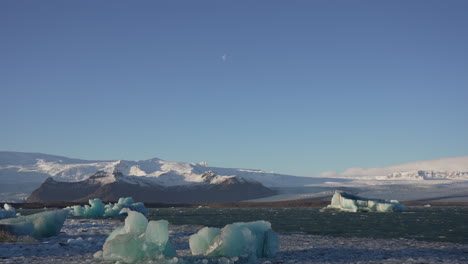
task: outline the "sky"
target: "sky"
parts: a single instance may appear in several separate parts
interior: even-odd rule
[[[332,170],[340,172],[351,167],[376,167],[421,160],[468,155],[468,0],[332,1],[229,1],[225,0],[199,1],[124,1],[117,0],[43,1],[0,0],[0,150],[46,153],[86,159],[118,159],[137,160],[157,157],[170,161],[205,162],[212,166],[259,169],[294,175],[315,175]]]

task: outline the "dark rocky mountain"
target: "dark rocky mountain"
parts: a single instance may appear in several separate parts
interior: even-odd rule
[[[119,172],[109,173],[100,171],[85,180],[77,182],[60,182],[48,177],[46,181],[28,197],[27,202],[54,202],[77,201],[85,201],[95,198],[99,198],[104,201],[116,201],[121,197],[133,197],[136,201],[147,202],[170,203],[192,203],[215,202],[234,202],[265,197],[271,196],[276,194],[276,192],[262,185],[261,183],[236,176],[221,180],[217,180],[217,175],[212,172],[206,172],[203,176],[204,182],[193,184],[170,186],[165,186],[159,185],[150,180],[145,179],[146,177],[125,176]]]

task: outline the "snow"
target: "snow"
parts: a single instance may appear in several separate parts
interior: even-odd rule
[[[24,179],[30,183],[35,178],[38,185],[47,177],[52,177],[56,180],[61,181],[79,181],[84,180],[98,171],[103,171],[110,173],[117,171],[130,178],[143,178],[150,182],[165,186],[171,186],[204,183],[202,176],[205,172],[213,171],[218,177],[216,183],[234,176],[238,176],[251,181],[257,181],[263,183],[266,187],[283,186],[302,186],[306,184],[310,184],[323,182],[323,179],[291,176],[256,170],[209,167],[207,163],[200,164],[196,163],[166,161],[155,158],[146,160],[132,161],[121,160],[115,161],[95,161],[75,160],[64,157],[60,159],[56,156],[41,154],[29,153],[1,152],[2,156],[5,156],[6,161],[0,164],[0,177],[8,175],[8,179],[12,184]],[[99,181],[105,182],[105,178]],[[110,183],[114,179],[108,179]]]
[[[30,236],[38,238],[41,237],[45,237],[56,236],[60,231],[68,214],[67,210],[55,210],[53,211],[48,211],[30,215],[26,216],[20,216],[16,218],[12,218],[0,220],[0,225],[4,227],[8,231],[15,235],[20,236]]]
[[[209,167],[207,163],[195,163],[166,161],[156,158],[136,161],[120,160],[89,161],[36,153],[0,152],[0,178],[4,186],[0,186],[0,200],[5,201],[20,200],[25,197],[24,193],[34,190],[49,176],[59,181],[80,181],[86,179],[98,171],[105,171],[109,175],[96,180],[104,184],[116,181],[111,172],[118,171],[123,172],[122,180],[135,184],[146,186],[155,184],[163,186],[172,186],[202,184],[218,184],[235,176],[248,181],[257,181],[270,188],[279,188],[304,186],[345,187],[388,185],[432,185],[468,182],[468,157],[460,157],[416,162],[377,168],[351,168],[342,173],[327,172],[318,177],[299,177],[258,170]],[[203,178],[204,174],[210,172],[216,174],[215,178],[208,182]],[[283,200],[287,197],[278,197]]]
[[[272,231],[270,222],[264,221],[256,221],[254,222],[230,224],[221,229],[205,227],[195,234],[190,237],[189,242],[191,251],[193,255],[201,255],[219,257],[246,257],[251,260],[258,258],[266,258],[274,256],[278,248],[278,236]]]
[[[344,192],[340,191],[335,191],[330,204],[322,210],[336,210],[348,212],[400,212],[405,210],[405,207],[395,200],[390,200],[390,201],[378,199],[372,199],[361,197]]]
[[[132,197],[120,197],[118,202],[114,204],[110,203],[105,206],[99,198],[89,200],[90,207],[89,205],[81,206],[77,205],[65,208],[70,214],[74,216],[87,217],[104,217],[117,216],[121,213],[123,208],[128,208],[146,215],[148,214],[148,210],[142,202],[135,203]]]
[[[406,239],[385,239],[349,238],[322,236],[299,233],[279,233],[279,249],[275,256],[267,259],[259,259],[249,263],[270,264],[274,263],[311,264],[339,263],[346,264],[374,264],[425,263],[429,264],[438,263],[468,263],[468,245],[444,242],[429,242]],[[58,264],[65,263],[114,263],[92,256],[101,249],[106,239],[111,232],[121,225],[120,220],[98,219],[67,219],[59,235],[34,242],[20,243],[0,243],[0,263]],[[201,226],[185,225],[169,225],[169,240],[173,245],[177,254],[177,259],[171,259],[166,263],[196,263],[200,264],[245,263],[239,258],[216,258],[204,256],[192,256],[189,246],[189,237],[202,228]]]
[[[421,161],[399,164],[391,166],[371,168],[350,168],[342,173],[338,173],[331,171],[322,174],[323,177],[333,177],[357,179],[361,178],[370,179],[376,179],[376,177],[385,177],[397,173],[402,173],[408,175],[408,179],[414,178],[414,172],[423,171],[446,174],[456,174],[461,172],[466,174],[460,174],[461,177],[454,177],[463,180],[468,180],[466,173],[468,170],[468,156],[464,156],[462,157],[444,158],[440,159]]]

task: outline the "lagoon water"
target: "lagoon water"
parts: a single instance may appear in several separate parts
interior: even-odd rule
[[[372,264],[379,263],[397,264],[402,263],[468,263],[468,228],[467,224],[468,214],[468,207],[410,207],[406,213],[321,213],[318,208],[175,208],[151,209],[149,218],[154,220],[165,219],[169,221],[170,239],[176,250],[178,259],[201,264],[204,257],[192,256],[189,246],[189,237],[205,226],[220,227],[230,223],[244,221],[269,220],[280,238],[280,248],[275,256],[266,260],[260,260],[254,263],[283,263],[304,264],[347,263],[351,264],[364,263]],[[0,263],[58,264],[63,263],[109,263],[94,258],[94,254],[101,249],[109,234],[123,224],[124,216],[101,218],[69,217],[59,235],[34,242],[4,243],[0,245]],[[45,209],[24,209],[19,211],[24,215],[38,212]]]
[[[454,242],[468,244],[468,207],[409,207],[406,212],[398,213],[355,213],[333,212],[319,212],[319,208],[168,208],[150,209],[149,219],[154,220],[164,219],[175,225],[197,225],[215,227],[220,227],[235,222],[245,222],[259,220],[271,221],[273,229],[277,232],[299,232],[308,234],[347,237],[392,238],[408,238],[429,241]]]

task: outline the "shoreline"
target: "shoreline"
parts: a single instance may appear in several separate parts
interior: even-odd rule
[[[291,201],[269,202],[235,202],[213,203],[144,203],[146,208],[172,208],[170,207],[187,208],[205,207],[214,208],[244,208],[267,207],[304,207],[323,208],[330,204],[330,201],[322,200],[311,200],[309,201]],[[41,209],[45,207],[50,208],[64,208],[68,206],[79,205],[87,205],[89,202],[47,202],[45,203],[8,203],[16,209],[22,208],[23,209]],[[437,207],[444,206],[457,206],[464,207],[468,206],[468,202],[442,202],[420,201],[405,201],[400,204],[407,206],[423,206],[428,205]],[[116,203],[116,201],[102,201],[106,204],[110,202],[112,203]]]

